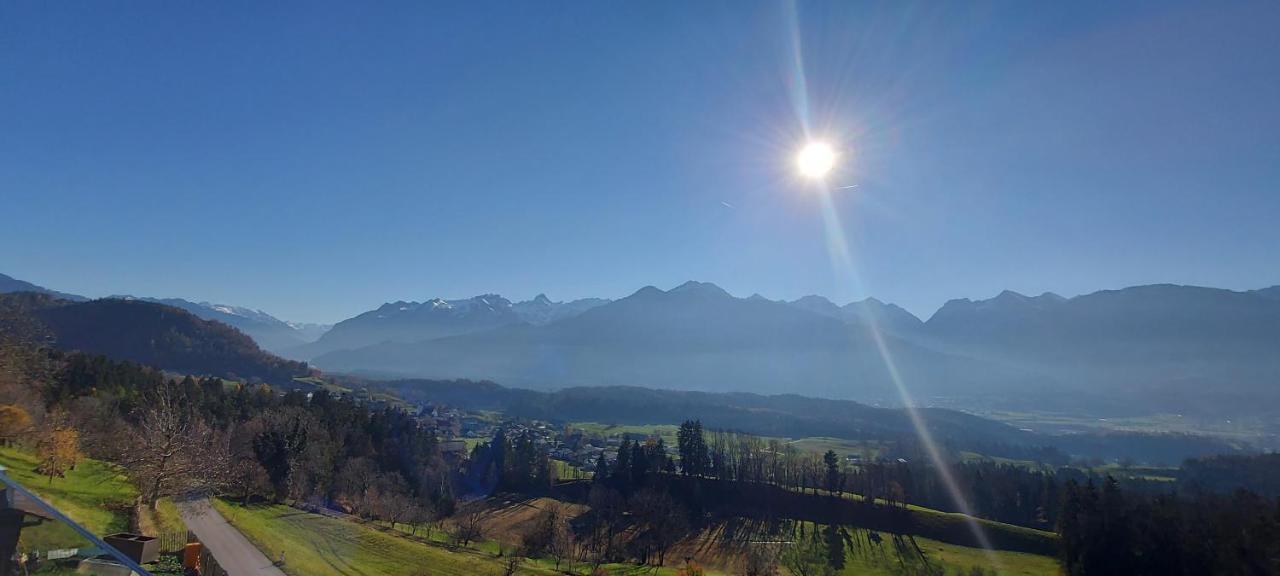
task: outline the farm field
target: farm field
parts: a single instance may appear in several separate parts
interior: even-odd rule
[[[841,456],[856,454],[864,458],[876,458],[884,447],[882,442],[854,440],[826,437],[782,438],[767,437],[761,436],[762,441],[778,440],[791,445],[802,451],[820,453],[832,450]],[[586,433],[605,437],[628,433],[660,436],[667,445],[675,446],[676,436],[679,426],[667,424],[621,425],[593,422],[573,422],[568,426]]]
[[[890,534],[882,533],[886,541],[882,546],[860,550],[852,546],[846,548],[846,567],[837,574],[858,575],[901,575],[906,564],[921,567],[925,564],[944,567],[949,574],[958,571],[968,574],[974,567],[988,567],[990,560],[981,549],[956,545],[920,537],[914,539],[924,554],[925,562],[915,552],[900,553],[890,544]],[[691,557],[704,566],[733,573],[746,552],[743,542],[786,542],[794,535],[780,535],[748,521],[728,520],[711,526],[678,544],[668,554],[669,559]],[[531,522],[541,508],[555,501],[547,498],[537,498],[525,500],[493,498],[487,504],[486,533],[510,546],[519,541],[519,532],[511,527]],[[1059,573],[1059,563],[1054,557],[1007,551],[996,551],[992,555],[1001,568],[996,571],[987,570],[987,575],[1024,576],[1051,576]],[[931,513],[936,522],[952,522],[960,520],[959,516],[921,508],[924,513]],[[986,524],[987,529],[1027,530],[1022,528],[994,523]],[[814,523],[802,522],[800,529],[811,535],[815,527]],[[586,507],[579,505],[564,505],[575,514],[585,511]]]
[[[346,575],[355,576],[415,576],[421,574],[448,576],[480,576],[501,574],[504,567],[502,558],[497,557],[498,543],[490,541],[464,548],[452,549],[439,542],[408,538],[373,525],[311,513],[282,505],[242,505],[219,500],[214,502],[215,508],[257,546],[273,557],[284,549],[287,560],[284,571],[292,576]],[[628,565],[605,566],[608,574],[619,576],[634,574],[674,575],[674,570],[658,570]],[[523,563],[516,573],[524,575],[559,575],[549,561],[530,560]]]

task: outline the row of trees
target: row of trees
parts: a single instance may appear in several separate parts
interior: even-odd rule
[[[903,460],[851,462],[832,451],[821,454],[800,450],[790,443],[746,434],[724,431],[705,432],[699,421],[691,420],[682,424],[677,435],[680,472],[685,475],[743,482],[766,483],[817,493],[825,492],[837,496],[847,492],[862,495],[869,500],[900,506],[910,503],[950,511],[958,509],[951,493],[931,463],[920,460]],[[948,463],[962,495],[975,513],[986,518],[1033,527],[1053,529],[1060,497],[1060,484],[1054,473],[1045,470],[985,461]]]
[[[468,473],[464,481],[470,492],[484,494],[497,490],[537,493],[543,493],[550,488],[554,479],[554,471],[547,449],[531,431],[524,430],[510,440],[505,429],[498,429],[490,442],[478,444],[472,450],[468,463]]]

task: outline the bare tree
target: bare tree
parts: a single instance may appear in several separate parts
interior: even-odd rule
[[[455,546],[459,545],[465,547],[472,542],[483,538],[483,527],[482,523],[483,517],[482,513],[478,510],[472,510],[472,511],[461,514],[454,519],[450,532],[450,539]]]
[[[542,555],[553,557],[557,571],[566,558],[572,559],[574,548],[574,543],[568,523],[568,512],[562,504],[556,501],[550,501],[542,507],[540,513],[529,523],[529,527],[522,536],[521,547],[524,553],[531,557]]]
[[[506,560],[503,565],[503,569],[502,576],[513,576],[516,572],[522,562],[523,562],[524,558],[518,554],[512,553]]]
[[[421,499],[412,503],[407,512],[404,520],[411,525],[411,534],[416,536],[417,531],[422,527],[426,527],[426,538],[430,539],[431,533],[431,526],[437,519],[437,514],[434,506],[429,500]]]
[[[546,553],[552,557],[555,563],[555,567],[558,571],[561,564],[565,559],[572,560],[573,555],[574,543],[572,531],[569,525],[569,513],[565,506],[556,501],[551,501],[544,508],[544,520],[549,526],[549,540],[545,549]]]
[[[656,555],[656,566],[663,566],[666,552],[684,537],[689,528],[686,511],[665,492],[650,488],[636,493],[631,499],[631,507],[639,532],[631,544],[637,547],[642,562],[648,563]]]
[[[210,487],[216,481],[222,458],[216,452],[221,441],[212,429],[190,411],[181,405],[169,384],[160,388],[144,403],[146,407],[139,416],[137,424],[128,427],[112,447],[112,460],[120,464],[138,487],[140,501],[154,509],[158,498],[198,488]]]
[[[273,493],[274,489],[269,475],[265,469],[256,459],[248,458],[241,458],[230,466],[232,473],[226,486],[246,504],[254,497],[269,498]]]
[[[396,490],[397,491],[388,491],[383,494],[381,498],[381,506],[383,519],[389,522],[392,529],[394,529],[397,523],[407,520],[413,504],[412,499],[404,492]]]
[[[613,557],[617,534],[621,531],[626,507],[625,501],[618,491],[598,485],[592,487],[588,495],[591,511],[585,517],[584,527],[588,537],[588,543],[593,563],[597,566]]]
[[[776,576],[778,572],[778,555],[771,549],[764,545],[754,545],[747,550],[743,565],[743,572],[744,576]]]

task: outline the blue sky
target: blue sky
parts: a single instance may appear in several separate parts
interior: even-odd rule
[[[713,2],[332,3],[6,2],[0,13],[0,272],[58,289],[94,296],[125,292],[256,306],[289,320],[335,321],[387,301],[496,292],[518,300],[543,292],[555,299],[625,295],[646,284],[667,288],[689,279],[713,281],[736,294],[790,299],[814,292],[841,302],[871,294],[926,316],[951,297],[989,297],[1004,289],[1075,294],[1142,283],[1177,282],[1248,290],[1280,282],[1280,2],[757,3]],[[838,145],[844,162],[832,185],[859,185],[831,199],[861,282],[852,283],[830,264],[820,195],[795,177],[791,157],[805,137],[804,109],[811,130]]]

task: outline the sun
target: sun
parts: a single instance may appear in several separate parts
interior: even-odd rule
[[[822,179],[828,175],[834,167],[837,159],[836,153],[828,144],[821,142],[810,142],[801,149],[796,158],[797,166],[801,175],[808,178],[818,180]]]

